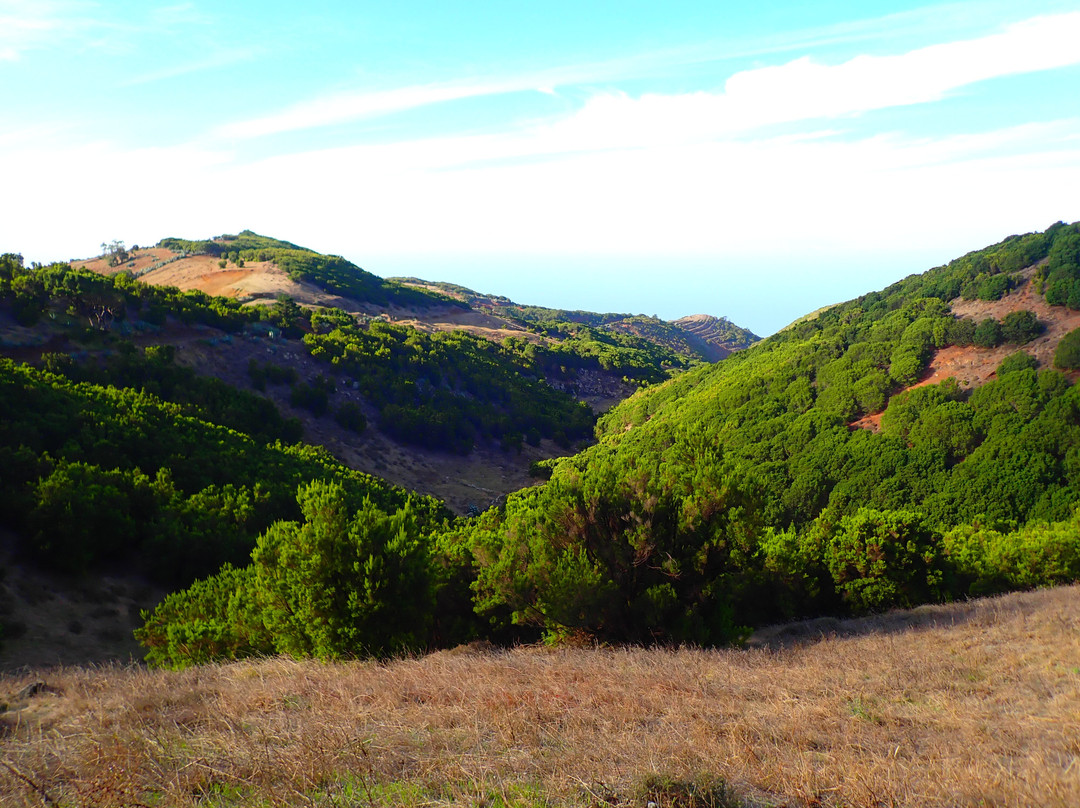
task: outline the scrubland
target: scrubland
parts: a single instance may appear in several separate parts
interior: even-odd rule
[[[619,648],[469,647],[385,663],[362,661],[332,664],[277,658],[168,671],[129,667],[71,668],[28,671],[0,679],[6,710],[0,718],[0,803],[5,805],[122,806],[374,805],[669,806],[1075,806],[1080,799],[1080,587],[1065,587],[848,621],[816,621],[758,635],[758,647],[725,650]],[[41,681],[33,695],[18,692]]]

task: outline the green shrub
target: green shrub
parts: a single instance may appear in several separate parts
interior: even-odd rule
[[[339,485],[316,482],[300,488],[297,499],[304,514],[304,523],[278,522],[260,537],[252,556],[261,617],[278,651],[298,656],[314,656],[322,659],[386,655],[424,646],[432,616],[434,593],[426,546],[419,538],[416,518],[408,508],[389,516],[365,500],[359,512],[348,514],[344,491]]]
[[[366,419],[357,403],[350,401],[346,401],[339,406],[334,415],[335,421],[343,427],[357,433],[363,432],[367,425]]]
[[[1017,351],[1011,354],[1001,361],[995,371],[998,377],[1019,370],[1035,369],[1037,366],[1037,361],[1035,357],[1023,351]]]
[[[1056,348],[1054,358],[1054,367],[1064,370],[1072,370],[1080,368],[1080,327],[1070,332],[1063,337]]]
[[[1028,310],[1018,310],[1005,315],[1001,322],[1001,335],[1004,342],[1018,345],[1022,345],[1034,339],[1042,333],[1044,327],[1038,320],[1035,314]]]
[[[973,337],[973,344],[978,347],[985,348],[992,348],[997,346],[1001,343],[1003,338],[1001,325],[995,318],[986,318],[979,323],[976,328]]]
[[[1080,510],[1069,519],[1052,523],[1035,523],[1011,532],[1004,532],[974,525],[964,525],[949,531],[943,539],[942,552],[956,573],[960,594],[983,595],[1013,590],[1070,583],[1080,580]]]
[[[923,515],[913,511],[882,511],[861,507],[854,515],[842,519],[838,530],[825,547],[825,561],[838,589],[855,612],[865,612],[896,606],[907,606],[936,599],[942,580],[942,567],[938,554],[939,534],[931,528]]]

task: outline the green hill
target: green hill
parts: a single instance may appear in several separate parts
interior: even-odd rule
[[[292,243],[256,234],[248,229],[236,235],[223,235],[216,238],[203,240],[189,240],[172,237],[162,239],[157,246],[188,254],[219,256],[236,262],[257,261],[273,261],[294,280],[310,282],[334,294],[346,296],[358,302],[409,307],[421,307],[457,305],[452,298],[386,280],[364,270],[340,256],[324,255]]]
[[[850,614],[1080,579],[1080,398],[1071,375],[1080,362],[1074,333],[1059,339],[1080,303],[1080,224],[1056,224],[1045,232],[1018,236],[826,310],[715,364],[700,364],[639,392],[598,420],[594,446],[543,467],[550,479],[479,515],[450,522],[437,505],[345,468],[317,450],[280,443],[293,427],[254,398],[195,382],[169,366],[160,349],[126,350],[90,369],[68,358],[40,356],[47,369],[2,364],[4,511],[34,556],[46,563],[85,563],[134,551],[192,577],[224,561],[234,564],[165,600],[139,632],[153,662],[166,665],[273,652],[336,658],[452,644],[477,637],[720,644],[739,640],[751,626],[802,615]],[[590,416],[540,382],[530,343],[499,345],[464,334],[429,334],[379,321],[360,323],[338,311],[303,312],[285,303],[261,313],[202,295],[143,287],[119,275],[113,280],[61,266],[26,270],[14,256],[5,256],[0,277],[3,314],[21,322],[77,316],[139,324],[148,311],[161,321],[203,322],[242,331],[264,316],[297,337],[330,374],[300,386],[314,404],[336,375],[348,378],[407,439],[440,441],[529,440],[528,429],[571,442],[589,427]],[[930,364],[946,353],[973,362],[999,356],[996,372],[984,385],[930,378]],[[1052,362],[1044,333],[1060,340]]]
[[[955,317],[948,303],[958,297],[996,299],[1022,283],[1066,298],[1080,278],[1080,225],[1056,225],[1044,233],[1017,237],[825,311],[717,364],[703,365],[635,395],[600,419],[597,445],[554,464],[547,483],[512,494],[503,505],[432,536],[442,620],[458,608],[457,637],[543,630],[549,637],[607,641],[721,643],[737,641],[749,627],[786,617],[854,613],[1074,580],[1080,577],[1077,500],[1080,489],[1080,398],[1066,374],[1037,364],[1021,347],[1039,335],[1043,325],[1028,311],[1016,310],[998,320]],[[281,584],[273,557],[256,551],[249,566],[174,597],[158,610],[140,635],[160,664],[184,664],[193,658],[168,637],[191,630],[209,611],[239,629],[224,654],[277,621],[272,610],[244,621],[222,601],[221,591],[250,586],[253,599],[279,597],[300,605],[307,587],[334,574],[332,561],[306,583]],[[946,348],[986,352],[1004,343],[1016,350],[999,365],[996,379],[972,391],[951,380],[915,387],[936,352]],[[264,648],[334,657],[358,652],[363,641],[282,627],[263,636]],[[291,523],[286,544],[329,532],[348,548],[348,532],[308,507],[304,523]],[[883,411],[879,433],[852,425],[857,416]],[[350,608],[327,605],[322,617],[349,622]],[[306,494],[315,501],[337,495],[323,488]],[[473,622],[472,608],[488,622]]]
[[[1080,397],[1066,374],[1040,367],[1021,350],[1042,328],[1031,312],[1014,312],[1000,321],[955,318],[948,303],[956,297],[996,299],[1021,282],[1020,270],[1037,265],[1031,284],[1064,303],[1080,281],[1080,225],[1057,225],[1045,232],[1015,237],[864,297],[833,307],[715,365],[700,367],[632,397],[600,419],[598,444],[558,464],[548,484],[511,496],[505,508],[463,534],[476,559],[481,604],[518,622],[540,624],[555,635],[580,632],[608,640],[717,642],[736,638],[744,625],[828,611],[863,611],[1076,577],[1080,570],[1074,511],[1080,489]],[[950,380],[901,392],[919,380],[937,350],[953,345],[985,350],[1005,342],[1020,352],[1000,364],[996,379],[974,391]],[[880,433],[848,426],[860,415],[883,411]]]

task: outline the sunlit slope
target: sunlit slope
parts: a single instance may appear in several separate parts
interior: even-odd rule
[[[510,607],[519,622],[537,622],[556,633],[577,631],[636,640],[664,637],[709,642],[737,636],[738,626],[795,614],[868,609],[1040,582],[1041,574],[1068,579],[1080,554],[1071,540],[1009,530],[1070,519],[1080,488],[1080,399],[1068,373],[1051,368],[1053,352],[1024,350],[1052,333],[1061,342],[1057,319],[1068,320],[1080,306],[1080,225],[1057,225],[1045,232],[1016,237],[825,311],[715,365],[703,366],[631,397],[600,420],[599,444],[560,464],[545,487],[519,494],[478,533],[481,587],[492,603]],[[1004,357],[984,384],[947,379],[919,386],[939,351],[966,350],[973,361],[986,356]],[[1045,301],[1042,318],[1021,307],[998,318],[954,315],[962,300],[991,302],[1021,288]],[[866,415],[880,416],[880,431],[856,428],[855,421]]]

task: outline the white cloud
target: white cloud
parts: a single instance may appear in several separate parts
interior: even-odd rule
[[[437,103],[488,94],[500,91],[493,85],[446,84],[405,87],[386,91],[336,94],[300,103],[274,114],[224,125],[216,129],[214,134],[221,137],[242,139],[326,126],[367,117],[392,113]]]
[[[939,100],[951,91],[976,82],[1006,76],[1051,69],[1080,63],[1080,12],[1037,18],[1013,25],[1003,32],[977,39],[935,45],[894,56],[860,56],[837,66],[820,65],[805,57],[784,65],[736,74],[726,83],[724,96],[733,107],[733,112],[749,113],[752,120],[768,123],[855,114],[860,112]]]
[[[935,45],[892,56],[859,56],[836,66],[823,65],[806,56],[785,64],[740,72],[728,79],[721,93],[700,92],[678,95],[647,94],[637,98],[621,93],[600,94],[590,99],[576,115],[553,126],[547,138],[555,150],[582,148],[621,148],[663,143],[691,142],[744,134],[768,125],[839,118],[882,109],[937,101],[966,86],[990,79],[1080,64],[1080,12],[1032,19],[1009,27],[1003,32],[977,39]]]
[[[601,92],[590,97],[576,114],[552,123],[538,123],[521,136],[538,154],[691,142],[743,134],[768,125],[843,117],[886,108],[933,102],[976,82],[1080,63],[1080,12],[1033,18],[984,37],[929,46],[898,55],[862,55],[837,65],[825,65],[805,56],[784,64],[739,72],[727,79],[722,91],[670,95],[648,94],[636,97],[620,92]],[[382,91],[337,93],[302,102],[275,113],[218,127],[212,134],[222,138],[245,139],[328,126],[466,98],[527,90],[553,94],[555,87],[634,68],[634,59],[564,68],[488,81],[409,86]]]
[[[0,0],[0,61],[14,61],[26,52],[49,44],[58,38],[65,37],[87,27],[90,23],[79,14],[93,8],[94,4],[77,0]]]

